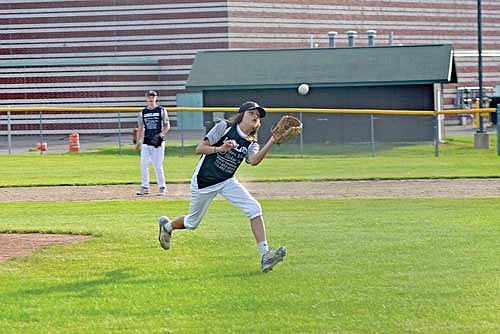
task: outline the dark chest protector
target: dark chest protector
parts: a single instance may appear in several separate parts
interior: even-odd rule
[[[198,172],[197,179],[199,189],[222,182],[234,176],[237,169],[247,156],[249,147],[252,142],[240,136],[237,131],[237,125],[226,122],[228,127],[225,133],[214,146],[218,147],[222,146],[225,141],[230,140],[235,140],[239,146],[223,153],[222,152],[215,154],[205,155],[201,166]]]

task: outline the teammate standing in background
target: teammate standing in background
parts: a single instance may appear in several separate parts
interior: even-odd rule
[[[166,183],[163,166],[165,150],[165,143],[163,140],[159,146],[152,143],[153,138],[158,134],[162,139],[166,135],[170,128],[169,118],[166,109],[157,104],[157,100],[158,96],[157,92],[153,90],[149,90],[146,94],[147,106],[139,113],[136,149],[141,149],[141,156],[140,160],[141,170],[141,187],[136,195],[148,195],[150,185],[149,164],[153,164],[160,196],[166,195]]]
[[[261,118],[265,117],[265,110],[255,102],[249,101],[241,105],[238,113],[228,121],[222,121],[216,124],[207,134],[203,140],[196,148],[196,153],[202,156],[197,164],[191,180],[191,196],[189,212],[186,216],[181,216],[171,221],[167,216],[161,216],[159,223],[160,228],[159,241],[162,247],[167,251],[170,247],[172,234],[174,229],[195,229],[200,223],[216,195],[220,194],[235,206],[241,209],[249,219],[261,258],[261,268],[264,273],[269,271],[286,256],[285,248],[281,247],[274,251],[268,249],[266,233],[261,206],[250,194],[247,189],[233,176],[243,160],[254,166],[259,164],[267,154],[275,142],[273,137],[260,149],[257,139]]]

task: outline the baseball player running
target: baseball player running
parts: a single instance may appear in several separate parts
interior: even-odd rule
[[[153,165],[159,190],[158,195],[163,196],[166,194],[166,183],[163,166],[165,150],[164,136],[166,135],[170,128],[169,118],[166,110],[157,104],[158,93],[153,90],[149,90],[146,94],[147,106],[139,113],[136,149],[141,149],[141,157],[140,161],[141,167],[141,187],[137,194],[139,196],[148,194],[150,185],[149,168],[151,162]]]
[[[261,149],[256,141],[261,120],[267,112],[257,102],[249,101],[241,105],[238,113],[228,121],[222,121],[216,124],[207,134],[201,143],[197,146],[196,151],[201,157],[195,168],[191,182],[191,196],[189,213],[172,220],[165,216],[161,217],[159,221],[159,242],[166,251],[171,247],[171,243],[173,231],[177,229],[195,229],[199,225],[216,195],[220,194],[235,206],[241,209],[250,220],[250,225],[256,241],[261,260],[261,268],[264,273],[268,272],[286,256],[286,248],[280,247],[275,251],[269,250],[266,236],[266,232],[260,203],[256,201],[243,185],[233,176],[243,160],[254,166],[259,164],[267,154],[275,142],[273,135]]]

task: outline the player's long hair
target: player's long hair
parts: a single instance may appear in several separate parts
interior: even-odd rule
[[[244,112],[242,112],[234,115],[229,118],[229,122],[230,122],[233,124],[240,124],[242,121],[244,116]],[[248,134],[247,140],[252,141],[257,141],[258,137],[258,131],[261,125],[259,121],[259,124],[252,132]]]

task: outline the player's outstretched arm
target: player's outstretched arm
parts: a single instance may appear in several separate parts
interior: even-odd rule
[[[275,142],[275,139],[272,135],[271,137],[265,145],[256,153],[248,157],[248,162],[253,166],[255,166],[259,164],[265,157]]]

